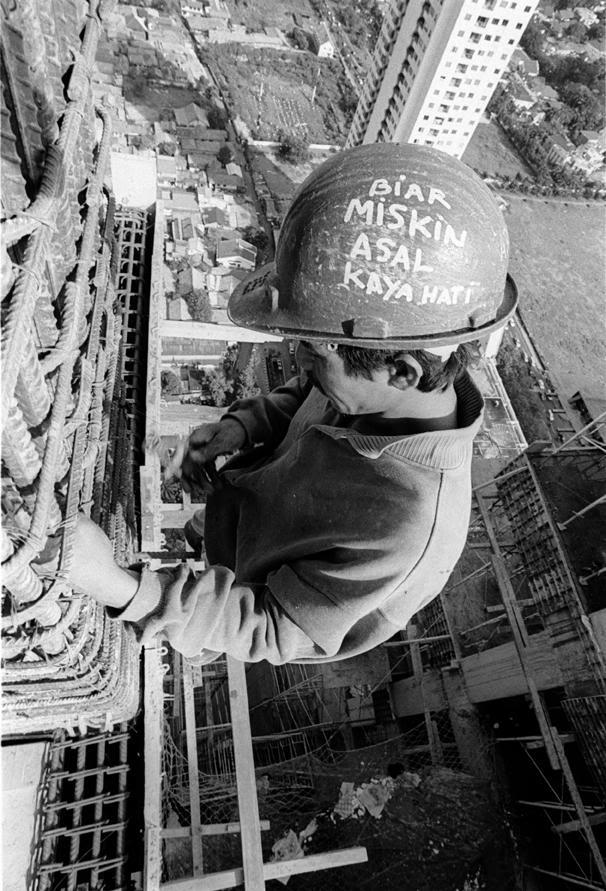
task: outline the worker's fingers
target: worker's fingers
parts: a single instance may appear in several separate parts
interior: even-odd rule
[[[190,436],[185,458],[189,458],[194,464],[206,464],[215,460],[218,456],[232,454],[242,448],[245,442],[246,436],[244,429],[237,421],[225,420],[217,424],[204,426],[196,429]]]

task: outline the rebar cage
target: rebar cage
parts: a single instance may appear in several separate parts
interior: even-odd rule
[[[127,553],[135,531],[115,522],[116,504],[103,495],[110,488],[115,445],[112,440],[110,418],[120,384],[122,326],[114,283],[118,269],[118,247],[114,235],[115,202],[105,183],[110,151],[111,121],[105,109],[94,105],[91,78],[103,18],[115,4],[99,0],[50,0],[44,3],[25,1],[3,6],[2,59],[2,407],[3,723],[4,734],[90,726],[106,728],[133,715],[138,705],[138,648],[131,634],[87,597],[74,594],[67,581],[72,560],[75,522],[79,510],[92,515],[112,534],[120,557]]]

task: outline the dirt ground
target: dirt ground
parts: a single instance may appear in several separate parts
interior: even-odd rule
[[[515,177],[517,173],[527,176],[533,176],[532,171],[517,154],[515,149],[502,129],[493,121],[482,118],[478,124],[467,148],[462,156],[462,160],[476,171],[496,175]]]
[[[569,397],[579,387],[596,395],[603,391],[606,368],[606,329],[604,325],[606,272],[606,252],[604,244],[606,208],[603,204],[539,199],[505,194],[509,206],[505,213],[511,241],[510,269],[519,289],[521,314],[538,351],[565,397]]]

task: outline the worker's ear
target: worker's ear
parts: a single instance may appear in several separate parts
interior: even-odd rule
[[[418,360],[408,353],[399,353],[394,358],[387,366],[389,377],[388,384],[401,390],[417,387],[423,374],[423,370]]]

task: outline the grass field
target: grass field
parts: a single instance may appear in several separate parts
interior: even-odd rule
[[[552,376],[562,388],[564,396],[569,396],[580,387],[586,392],[597,394],[603,393],[606,376],[606,254],[604,244],[606,209],[603,205],[517,197],[507,194],[508,208],[505,215],[511,238],[511,270],[519,289],[521,314],[540,354]]]
[[[307,0],[264,0],[228,0],[227,4],[233,22],[244,24],[250,31],[257,31],[267,27],[277,27],[285,31],[291,31],[295,23],[295,15],[299,21],[305,21],[308,17],[314,26],[317,22],[317,17]]]
[[[525,176],[533,176],[532,171],[517,154],[515,149],[502,129],[495,122],[482,119],[477,126],[470,142],[462,157],[463,161],[477,171],[495,175],[515,177],[518,172]]]

